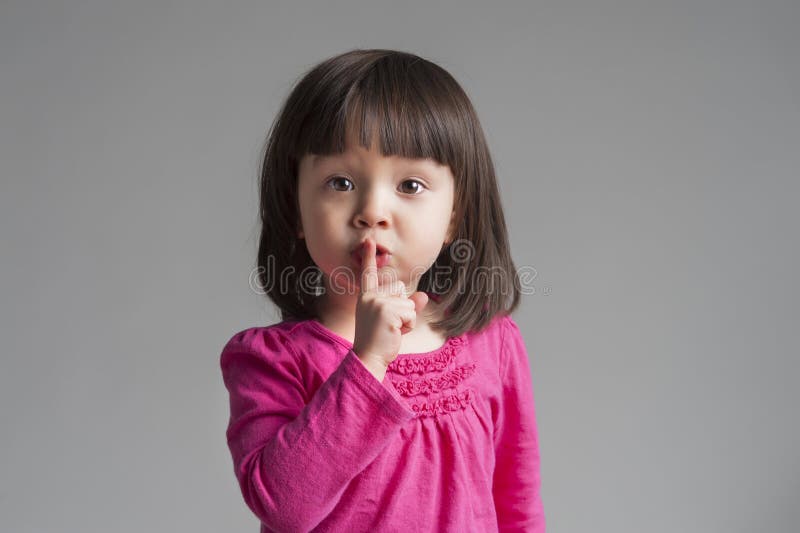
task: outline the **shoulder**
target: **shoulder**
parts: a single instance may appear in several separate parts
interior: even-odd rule
[[[222,348],[219,361],[223,382],[230,394],[232,410],[241,413],[253,408],[256,401],[291,401],[299,405],[308,399],[305,375],[308,367],[308,359],[298,356],[297,343],[303,336],[301,323],[284,321],[277,324],[261,327],[251,327],[238,331],[229,338]]]
[[[502,367],[506,357],[508,338],[515,335],[514,330],[518,330],[515,323],[510,315],[499,314],[494,316],[490,322],[480,331],[472,330],[466,333],[468,349],[481,358],[485,358],[498,367]]]
[[[258,359],[268,362],[298,363],[297,348],[299,342],[307,341],[307,329],[304,321],[285,321],[268,326],[250,327],[239,331],[232,335],[221,348],[220,362],[224,370],[225,365],[244,358],[249,359]]]
[[[517,323],[512,316],[513,315],[508,314],[501,317],[500,320],[500,326],[504,339],[511,337],[521,338],[522,334],[520,329]]]
[[[223,347],[223,352],[233,349],[247,349],[262,350],[277,342],[283,342],[288,339],[290,333],[292,328],[296,323],[288,322],[282,322],[272,325],[251,327],[238,331],[229,338]]]
[[[519,335],[519,329],[511,314],[498,314],[481,330],[477,332],[471,332],[472,337],[480,337],[485,339],[489,339],[497,341],[502,344],[507,335]]]
[[[501,375],[503,375],[510,362],[523,357],[527,358],[527,351],[522,333],[517,323],[511,314],[497,315],[487,328],[487,332],[492,335],[498,354],[499,367]]]

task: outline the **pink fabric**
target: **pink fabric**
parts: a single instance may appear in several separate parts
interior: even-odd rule
[[[545,532],[545,520],[540,489],[540,460],[530,366],[525,344],[514,320],[508,315],[496,317],[484,331],[449,338],[440,349],[420,354],[401,354],[392,362],[382,383],[373,376],[355,355],[351,344],[314,320],[286,321],[267,327],[253,327],[235,334],[223,348],[220,364],[230,400],[230,419],[226,434],[236,476],[246,504],[262,522],[261,532],[361,531],[466,532],[510,531]]]

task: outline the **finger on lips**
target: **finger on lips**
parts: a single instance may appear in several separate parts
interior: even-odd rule
[[[368,238],[364,241],[363,248],[363,256],[360,275],[361,279],[361,288],[362,292],[377,292],[384,294],[408,297],[406,285],[403,282],[394,278],[394,272],[379,272],[377,266],[376,258],[377,252],[377,247],[375,242],[372,238]]]
[[[361,268],[361,284],[362,292],[371,292],[377,289],[378,285],[378,281],[376,261],[375,257],[376,253],[376,245],[369,237],[364,244],[364,250]]]

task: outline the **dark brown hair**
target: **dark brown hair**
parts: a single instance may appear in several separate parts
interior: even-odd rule
[[[455,203],[457,227],[453,240],[444,248],[431,268],[421,276],[417,289],[434,295],[445,310],[444,319],[429,325],[451,337],[467,331],[481,331],[496,315],[512,313],[520,301],[519,279],[510,253],[507,231],[491,156],[478,117],[467,95],[454,78],[440,66],[411,53],[381,49],[356,49],[327,59],[310,69],[296,84],[273,123],[267,138],[260,182],[260,206],[261,234],[259,239],[257,281],[280,310],[283,321],[316,318],[315,304],[319,297],[309,289],[309,276],[318,278],[321,272],[314,264],[303,241],[299,239],[298,176],[299,161],[307,153],[327,155],[343,153],[348,131],[358,132],[360,145],[368,149],[375,135],[382,155],[412,158],[430,158],[449,167],[455,179]]]

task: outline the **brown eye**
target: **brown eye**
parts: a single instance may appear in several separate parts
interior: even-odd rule
[[[347,183],[351,183],[349,179],[342,176],[336,176],[329,180],[328,185],[333,187],[336,190],[340,190],[342,189],[337,189],[335,184],[338,182],[340,184],[343,182]]]
[[[415,195],[419,194],[423,191],[425,187],[420,181],[416,180],[406,180],[402,185],[409,184],[415,184],[418,186],[415,188],[408,188],[403,192],[407,192],[410,194]]]

